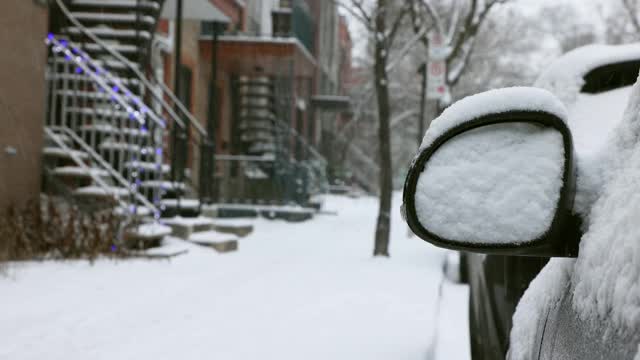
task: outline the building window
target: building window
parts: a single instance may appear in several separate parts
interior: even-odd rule
[[[276,10],[272,12],[272,27],[274,37],[288,37],[292,35],[292,29],[291,10]]]

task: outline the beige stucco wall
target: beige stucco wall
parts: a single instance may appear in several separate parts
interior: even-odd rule
[[[0,60],[0,211],[12,203],[18,204],[38,196],[40,190],[41,154],[45,101],[45,82],[44,78],[46,55],[44,40],[47,32],[47,9],[31,0],[2,0],[0,15],[0,47],[1,51]],[[8,147],[17,150],[15,154],[7,153]]]

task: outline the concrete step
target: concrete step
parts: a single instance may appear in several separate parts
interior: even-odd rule
[[[132,226],[125,231],[125,242],[128,248],[145,249],[159,246],[164,238],[172,234],[172,230],[170,227],[157,223],[146,223]]]
[[[188,218],[180,217],[175,217],[171,218],[163,218],[162,223],[172,228],[174,236],[186,240],[188,240],[194,233],[208,231],[214,229],[214,223],[212,219],[203,217]]]
[[[221,233],[216,231],[206,231],[202,232],[198,232],[191,235],[188,240],[189,241],[199,245],[209,247],[215,250],[220,253],[224,253],[236,251],[238,250],[238,239],[235,235]]]
[[[242,204],[227,203],[223,204],[216,204],[203,206],[202,211],[203,215],[218,218],[254,218],[259,216],[268,219],[280,219],[291,222],[300,222],[312,219],[317,212],[316,209],[309,207],[303,207],[295,205],[268,205]]]
[[[178,208],[178,199],[162,199],[162,206],[163,207],[162,214],[162,218],[169,218],[178,216],[190,218],[194,218],[200,216],[200,202],[198,199],[188,198],[183,198],[179,200],[180,207]]]

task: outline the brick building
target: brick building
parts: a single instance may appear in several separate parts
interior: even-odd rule
[[[233,182],[232,165],[224,155],[275,158],[284,161],[305,162],[334,127],[339,115],[334,111],[325,112],[311,104],[314,95],[344,95],[343,78],[349,74],[351,45],[345,19],[338,16],[337,7],[332,2],[313,0],[278,1],[274,0],[209,0],[210,5],[227,19],[224,32],[218,37],[215,92],[212,83],[213,24],[202,19],[205,15],[190,17],[191,9],[199,0],[192,2],[184,0],[181,62],[185,88],[178,94],[204,127],[214,116],[216,120],[216,148],[219,183],[223,188],[225,182]],[[173,51],[172,47],[174,26],[171,16],[164,16],[159,27],[159,37],[168,44],[163,55],[163,76],[167,84],[173,84]],[[220,196],[242,196],[228,187],[219,191]],[[190,153],[191,163],[197,163],[198,151],[194,148]],[[170,15],[173,4],[168,0],[163,13]]]
[[[0,209],[4,209],[11,204],[20,205],[26,200],[39,198],[40,185],[42,138],[42,124],[45,112],[45,79],[46,50],[42,41],[46,37],[48,24],[48,13],[46,7],[38,1],[4,0],[3,7],[6,11],[0,12],[0,25],[4,30],[0,36],[0,43],[3,49],[8,49],[0,59],[0,83],[12,85],[0,87],[0,166]]]

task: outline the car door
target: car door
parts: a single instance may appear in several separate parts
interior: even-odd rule
[[[634,359],[640,343],[640,336],[639,332],[631,333],[621,331],[605,319],[596,322],[583,320],[576,312],[572,304],[573,291],[572,287],[568,286],[560,302],[550,310],[543,327],[538,359],[551,360],[580,359],[589,360]]]
[[[473,360],[484,359],[494,359],[505,358],[509,345],[509,334],[512,323],[512,317],[518,302],[530,282],[549,260],[545,258],[468,254],[470,295],[469,322],[472,356]]]

